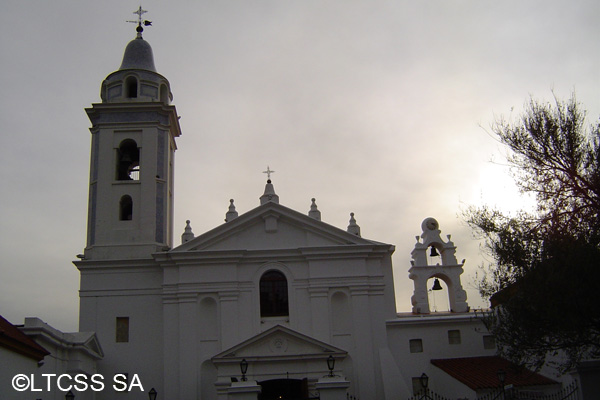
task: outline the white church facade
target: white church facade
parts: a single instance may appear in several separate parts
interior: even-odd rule
[[[305,395],[315,392],[318,379],[328,374],[327,360],[330,355],[336,360],[334,372],[348,378],[350,391],[360,398],[384,398],[403,393],[396,376],[399,372],[389,346],[386,321],[396,318],[391,256],[395,247],[362,238],[353,218],[347,232],[324,223],[314,201],[308,216],[282,206],[269,179],[257,208],[238,216],[232,201],[224,224],[195,238],[188,223],[181,245],[173,246],[173,159],[180,127],[167,80],[155,71],[151,47],[139,34],[126,48],[121,68],[107,77],[102,85],[102,102],[87,110],[92,124],[92,150],[87,248],[81,260],[76,262],[81,274],[80,303],[80,330],[96,332],[106,357],[98,363],[98,371],[106,376],[121,372],[137,374],[168,398],[226,398],[233,377],[239,376],[241,360],[248,362],[248,375],[268,388],[269,382],[283,379]],[[465,294],[461,292],[461,311],[466,311]],[[428,301],[419,299],[419,308]]]
[[[101,101],[86,110],[91,122],[91,151],[87,241],[84,253],[74,262],[80,273],[80,332],[92,332],[97,352],[94,371],[106,377],[124,373],[130,380],[137,375],[147,390],[154,387],[160,400],[289,399],[345,399],[347,395],[360,399],[406,399],[421,389],[423,372],[429,377],[429,388],[452,398],[473,398],[496,385],[477,387],[471,382],[453,375],[450,360],[463,360],[462,364],[482,363],[478,373],[496,374],[495,344],[480,319],[470,308],[460,279],[465,261],[457,262],[456,247],[449,236],[444,241],[437,220],[426,217],[414,247],[408,278],[414,280],[413,311],[397,314],[392,269],[394,246],[363,238],[352,214],[345,230],[323,222],[314,198],[304,214],[281,205],[274,184],[269,178],[255,208],[239,215],[232,199],[223,224],[196,237],[189,220],[180,241],[173,232],[174,184],[174,154],[181,131],[168,80],[156,71],[151,47],[143,38],[140,22],[137,37],[127,45],[121,66],[101,83]],[[446,283],[451,311],[435,314],[429,305],[429,284]],[[78,399],[123,399],[135,396],[109,389],[97,392],[76,393]],[[554,388],[555,381],[529,382]]]

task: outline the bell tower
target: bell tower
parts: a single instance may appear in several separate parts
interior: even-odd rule
[[[142,21],[140,8],[136,37],[126,47],[120,68],[106,77],[101,86],[101,103],[96,103],[86,110],[92,125],[90,176],[88,211],[87,243],[83,258],[89,260],[148,258],[152,253],[172,247],[173,237],[173,168],[176,145],[175,140],[181,133],[176,108],[170,104],[172,97],[169,81],[156,71],[151,47],[142,37],[143,25],[150,25],[149,21]]]
[[[438,279],[443,281],[447,286],[449,299],[450,311],[455,312],[469,312],[466,291],[462,288],[460,276],[463,272],[464,260],[459,264],[456,258],[456,247],[451,240],[451,236],[447,235],[448,242],[441,239],[438,221],[430,217],[422,222],[422,234],[416,237],[417,241],[411,254],[412,259],[408,277],[414,281],[414,292],[411,300],[414,314],[430,314],[430,309],[428,295],[427,283],[430,278],[435,278],[433,290],[441,289]],[[433,257],[441,257],[441,262],[434,265],[432,261]],[[431,251],[428,261],[427,250]]]

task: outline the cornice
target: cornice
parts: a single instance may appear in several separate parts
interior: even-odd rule
[[[398,315],[397,319],[387,320],[385,325],[403,327],[407,326],[424,325],[438,325],[446,323],[456,324],[458,323],[465,324],[477,322],[483,324],[482,318],[482,314],[477,314],[473,312],[461,313],[453,313],[449,312],[448,313],[416,314]]]
[[[153,258],[145,258],[141,259],[128,259],[106,260],[80,260],[72,261],[79,271],[89,273],[113,270],[118,269],[122,272],[142,272],[146,270],[149,272],[155,271],[160,267]]]
[[[161,102],[123,102],[119,103],[94,103],[91,108],[84,109],[93,125],[90,129],[92,133],[99,128],[115,126],[121,127],[125,124],[132,127],[138,126],[140,127],[155,126],[157,125],[167,129],[171,126],[176,128],[172,132],[173,136],[177,137],[181,135],[181,130],[175,105],[168,105]],[[99,121],[98,117],[102,114],[140,114],[150,112],[168,116],[170,126],[159,124],[158,120],[126,121]]]
[[[156,262],[163,267],[169,267],[193,265],[248,262],[253,263],[261,263],[273,261],[287,262],[296,261],[306,261],[340,259],[350,259],[383,258],[393,252],[393,246],[387,245],[369,245],[348,245],[317,247],[307,247],[275,249],[239,250],[197,250],[157,253],[153,255]]]

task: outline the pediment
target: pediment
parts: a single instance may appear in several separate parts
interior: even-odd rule
[[[246,359],[259,360],[263,359],[273,360],[277,359],[282,360],[290,359],[295,360],[301,359],[305,360],[316,359],[324,359],[332,355],[337,358],[343,359],[347,354],[347,352],[336,347],[280,325],[277,325],[226,350],[213,357],[213,363],[226,362],[230,360]]]
[[[367,240],[273,202],[269,202],[260,206],[173,249],[171,252],[199,251],[284,249],[292,249],[310,247],[322,247],[382,244],[374,241]]]
[[[89,355],[97,359],[101,359],[105,356],[95,333],[96,332],[76,332],[74,333],[70,333],[74,345],[83,347]]]
[[[99,342],[95,334],[95,332],[85,344],[85,346],[91,350],[92,352],[96,354],[96,356],[100,358],[100,359],[104,357],[104,353],[103,352]]]

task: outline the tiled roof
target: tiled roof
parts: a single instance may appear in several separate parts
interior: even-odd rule
[[[432,359],[431,363],[470,388],[474,390],[493,388],[497,388],[500,384],[498,376],[498,370],[504,370],[506,374],[504,385],[512,384],[517,387],[558,384],[558,382],[534,372],[519,366],[498,356],[484,356],[480,357],[461,358],[443,359]]]
[[[493,294],[490,299],[490,307],[494,308],[508,302],[508,301],[518,293],[519,287],[517,283],[514,283]]]
[[[45,356],[50,354],[48,351],[38,344],[1,316],[0,317],[0,346],[7,348],[13,351],[34,359],[38,361],[42,360]]]

